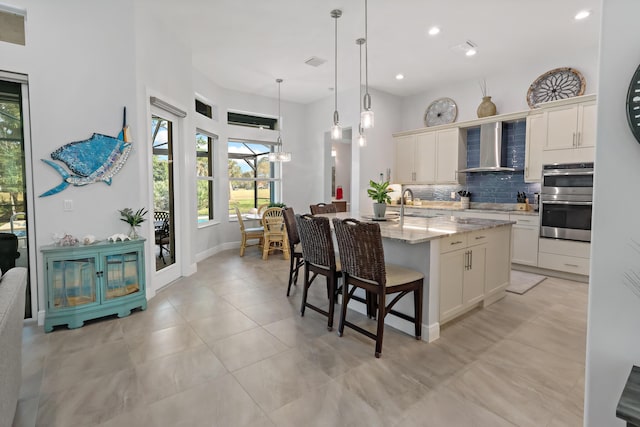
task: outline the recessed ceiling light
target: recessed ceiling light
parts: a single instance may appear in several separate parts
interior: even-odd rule
[[[436,35],[440,33],[440,28],[435,26],[428,30],[428,34],[432,36]]]
[[[574,17],[575,20],[581,20],[586,18],[591,15],[589,14],[592,13],[588,10],[581,10],[583,11],[579,11]]]
[[[404,75],[400,73],[395,76],[395,77],[397,80],[401,80],[404,79]]]

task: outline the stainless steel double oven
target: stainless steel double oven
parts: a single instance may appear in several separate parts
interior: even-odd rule
[[[594,163],[572,163],[570,164],[554,164],[544,165],[542,174],[540,220],[541,227],[540,232],[541,237],[579,241],[590,242],[591,238]]]

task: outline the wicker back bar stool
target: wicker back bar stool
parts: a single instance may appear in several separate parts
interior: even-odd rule
[[[421,339],[422,319],[422,301],[424,277],[422,273],[411,269],[391,264],[385,264],[383,247],[379,224],[361,222],[352,218],[342,220],[334,217],[333,223],[339,249],[341,264],[344,277],[343,282],[343,299],[338,334],[342,336],[345,325],[375,340],[375,357],[379,358],[382,352],[382,348],[384,328],[384,320],[387,314],[391,314],[414,323],[416,339]],[[368,304],[367,310],[377,310],[377,330],[374,334],[356,325],[346,321],[347,306],[357,288],[363,288],[371,298],[367,298]],[[409,292],[413,292],[415,313],[413,317],[391,309],[399,300]],[[390,294],[398,294],[387,304],[386,297]]]
[[[342,274],[339,260],[336,259],[329,219],[325,217],[316,217],[308,215],[295,215],[300,237],[305,267],[304,276],[304,287],[301,306],[301,317],[307,307],[328,317],[327,329],[332,330],[333,326],[334,308],[338,289],[338,281]],[[318,275],[326,276],[327,288],[327,294],[329,301],[328,312],[307,302],[308,289]],[[312,271],[314,276],[309,278]]]
[[[295,213],[292,207],[285,207],[282,211],[286,228],[288,238],[290,255],[290,266],[287,293],[287,298],[290,294],[290,291],[292,284],[297,285],[299,269],[304,265],[302,247],[295,219]]]
[[[265,210],[263,214],[262,221],[264,229],[263,256],[262,255],[263,260],[267,260],[270,252],[274,250],[281,250],[283,254],[283,258],[288,260],[290,256],[289,251],[289,246],[283,217],[282,208],[278,207],[272,207]]]
[[[324,203],[319,203],[314,205],[310,205],[310,210],[312,215],[323,214],[332,213],[336,213],[337,211],[337,206],[331,203],[328,204]]]

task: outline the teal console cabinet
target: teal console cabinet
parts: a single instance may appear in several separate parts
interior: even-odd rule
[[[145,238],[131,241],[119,242],[100,241],[90,245],[68,246],[49,245],[41,248],[43,254],[46,279],[46,297],[45,332],[51,332],[54,326],[67,324],[69,328],[78,328],[84,326],[84,321],[115,314],[119,317],[127,317],[132,310],[139,307],[145,311],[147,305],[145,285],[144,246]]]

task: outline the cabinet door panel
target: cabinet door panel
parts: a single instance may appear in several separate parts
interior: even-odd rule
[[[416,181],[426,183],[433,183],[436,179],[436,132],[430,132],[417,136],[416,145],[415,163]]]
[[[103,262],[105,267],[104,278],[104,299],[108,300],[132,294],[140,291],[140,275],[139,271],[140,263],[140,257],[137,252],[133,251],[127,253],[106,255]]]
[[[50,298],[50,309],[55,310],[70,308],[96,303],[96,259],[92,257],[60,260],[51,260],[48,264],[48,277],[51,294]]]
[[[437,144],[436,163],[437,167],[436,178],[436,183],[455,183],[459,180],[457,179],[459,142],[459,128],[439,131],[437,137]]]
[[[457,310],[461,308],[463,304],[463,287],[465,259],[466,249],[442,254],[440,260],[440,320],[446,318]]]
[[[547,150],[571,148],[575,147],[577,135],[577,124],[578,106],[571,106],[566,108],[548,111],[547,116],[547,140],[545,148]]]
[[[395,137],[396,153],[395,181],[399,183],[409,183],[413,182],[415,151],[415,147],[416,135],[411,135],[409,136]]]
[[[546,141],[547,123],[545,114],[538,114],[536,115],[527,117],[526,128],[527,126],[526,135],[525,168],[525,174],[524,178],[525,182],[541,182],[542,162],[543,151]]]
[[[512,229],[512,253],[511,262],[516,263],[533,266],[537,266],[538,260],[538,249],[539,227],[529,227],[514,225]]]
[[[590,147],[595,147],[596,139],[596,123],[597,117],[596,104],[595,103],[586,103],[581,105],[580,124],[579,128],[580,132],[580,136],[578,142],[578,146],[583,148]]]
[[[468,267],[464,272],[463,302],[466,304],[472,304],[482,300],[484,296],[486,263],[486,246],[476,246],[468,250]]]

